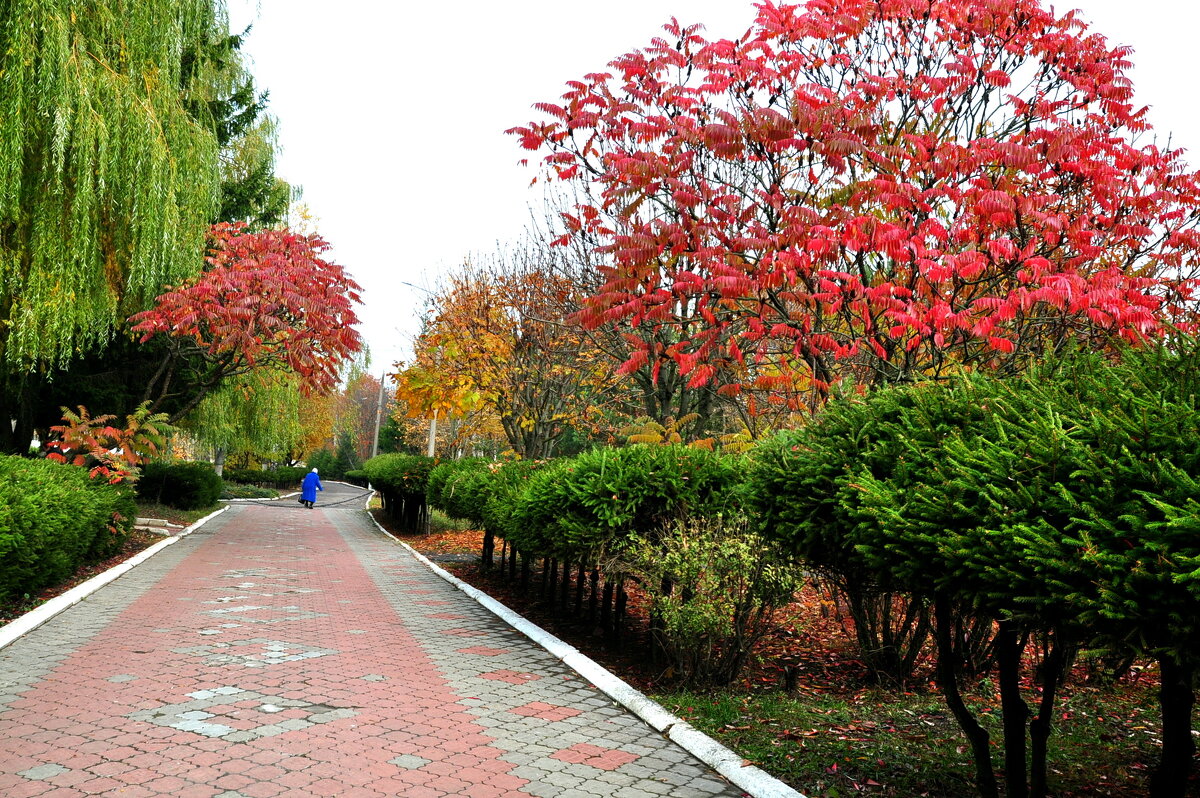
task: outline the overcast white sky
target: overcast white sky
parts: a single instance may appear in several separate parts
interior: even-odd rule
[[[518,236],[538,198],[529,184],[536,171],[517,162],[526,155],[504,130],[538,117],[531,104],[558,99],[567,81],[604,68],[611,58],[647,43],[670,17],[705,24],[708,39],[740,36],[755,17],[750,0],[606,0],[601,5],[544,0],[429,2],[385,2],[374,0],[229,0],[232,28],[255,24],[246,46],[259,87],[270,91],[270,111],[279,121],[282,150],[279,173],[300,187],[322,234],[333,246],[333,257],[365,287],[361,329],[371,348],[376,375],[407,354],[427,288],[470,253],[483,253]],[[1135,47],[1133,78],[1137,102],[1151,106],[1151,122],[1200,160],[1200,110],[1197,106],[1195,32],[1200,26],[1200,6],[1181,0],[1077,0],[1054,5],[1058,9],[1079,8],[1093,27],[1114,43]]]

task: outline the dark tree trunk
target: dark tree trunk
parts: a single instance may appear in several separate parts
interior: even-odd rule
[[[1021,658],[1025,645],[1024,637],[1012,621],[1004,620],[999,623],[996,645],[996,650],[1002,710],[1004,744],[1006,795],[1010,798],[1029,798],[1026,775],[1026,725],[1029,715],[1029,709],[1021,694],[1020,685]]]
[[[586,569],[582,559],[578,566],[576,581],[576,587],[574,613],[575,618],[582,618],[583,614],[583,602],[586,580]]]
[[[1065,674],[1069,660],[1068,649],[1075,647],[1065,645],[1056,637],[1044,663],[1042,685],[1043,691],[1037,715],[1030,724],[1030,798],[1047,798],[1048,792],[1047,772],[1048,768],[1048,742],[1052,729],[1054,707],[1057,690]]]
[[[593,625],[596,624],[597,618],[599,599],[598,593],[599,583],[599,568],[592,568],[590,576],[589,607],[588,612],[588,622]]]
[[[481,566],[483,570],[490,571],[493,566],[494,562],[495,539],[492,530],[485,530],[482,545],[482,549]]]
[[[944,599],[937,599],[934,604],[935,622],[935,637],[938,653],[936,672],[938,683],[948,706],[969,741],[976,768],[976,781],[981,798],[999,798],[999,790],[991,757],[988,733],[966,707],[958,688],[957,661],[959,654],[954,643],[953,634],[954,619],[952,609]]]
[[[1160,763],[1151,779],[1149,795],[1153,798],[1181,798],[1185,795],[1196,749],[1192,734],[1192,713],[1195,701],[1193,681],[1194,673],[1190,667],[1182,666],[1172,659],[1165,657],[1159,660],[1161,680],[1160,697],[1162,716],[1162,733],[1163,745]]]
[[[560,608],[564,615],[569,614],[570,604],[570,579],[571,565],[569,561],[565,559],[561,561],[561,580],[559,600]]]
[[[613,634],[616,645],[619,647],[623,638],[625,617],[628,600],[628,596],[624,588],[623,579],[618,581],[616,600],[616,604],[613,623]]]
[[[613,629],[613,625],[612,610],[615,586],[611,579],[605,579],[600,610],[600,625],[605,634],[607,640],[612,641]]]

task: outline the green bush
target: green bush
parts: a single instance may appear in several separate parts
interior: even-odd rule
[[[128,489],[90,479],[83,468],[40,460],[0,456],[0,601],[35,592],[69,577],[79,566],[104,559],[119,550],[134,522],[136,508]]]
[[[350,470],[345,473],[344,478],[346,482],[356,486],[365,488],[369,486],[369,478],[365,470]]]
[[[278,496],[278,492],[270,488],[264,488],[252,485],[236,484],[231,484],[227,483],[221,496],[222,499],[241,499],[274,498]]]
[[[551,466],[556,461],[540,461],[518,460],[490,466],[485,473],[479,473],[468,488],[477,497],[476,501],[480,508],[480,521],[486,531],[501,537],[508,538],[513,545],[517,545],[516,539],[520,532],[520,522],[513,519],[524,500],[524,490],[534,474]]]
[[[179,462],[173,463],[153,462],[146,465],[137,484],[137,495],[144,501],[160,503],[186,510],[205,508],[215,504],[224,491],[224,483],[211,464],[202,462]]]
[[[693,685],[728,684],[736,678],[758,642],[775,627],[773,610],[790,602],[803,581],[800,572],[776,544],[749,529],[745,519],[703,518],[674,525],[655,543],[636,537],[622,559],[630,572],[636,574],[651,598],[652,630],[662,651],[667,655],[677,677]]]
[[[345,469],[340,467],[336,453],[331,450],[323,449],[308,456],[306,460],[308,469],[317,468],[321,477],[326,479],[339,480],[344,476]]]
[[[307,472],[306,468],[292,467],[280,467],[272,470],[250,469],[224,469],[222,477],[225,481],[249,485],[269,486],[278,489],[296,489]]]
[[[602,551],[617,552],[634,533],[653,540],[666,526],[690,517],[723,515],[735,505],[739,479],[737,459],[711,451],[683,446],[638,445],[615,449],[601,448],[558,463],[532,477],[524,491],[516,517],[520,528],[511,530],[531,537],[525,544],[554,556],[591,557]]]
[[[445,461],[435,466],[430,472],[427,483],[426,496],[430,505],[446,513],[449,517],[457,519],[470,519],[479,517],[481,508],[474,507],[462,490],[463,479],[486,469],[488,462],[485,458],[472,457]]]
[[[363,469],[373,486],[380,492],[385,512],[400,521],[402,527],[409,531],[417,531],[424,520],[428,479],[436,461],[432,458],[418,455],[384,454],[370,459],[363,464]]]
[[[240,469],[224,468],[222,475],[223,480],[228,483],[231,482],[249,485],[259,485],[267,483],[271,480],[269,473],[259,469]]]

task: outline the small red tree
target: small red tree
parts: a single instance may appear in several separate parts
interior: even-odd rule
[[[562,103],[535,106],[549,118],[513,129],[526,149],[540,151],[553,177],[575,183],[586,199],[564,217],[569,240],[596,242],[605,280],[579,316],[589,328],[622,321],[675,332],[667,352],[698,385],[736,364],[757,387],[806,385],[819,395],[846,373],[867,384],[939,375],[954,363],[1010,370],[1075,338],[1092,343],[1152,335],[1166,323],[1191,320],[1200,210],[1197,175],[1174,152],[1142,140],[1150,133],[1144,111],[1133,106],[1126,48],[1111,48],[1070,12],[1058,17],[1033,0],[813,0],[805,6],[761,2],[753,27],[739,40],[706,41],[696,27],[666,26],[667,36],[611,62],[612,71],[570,82]],[[660,356],[631,338],[630,369]]]
[[[170,351],[144,393],[156,407],[183,384],[189,397],[170,419],[176,422],[225,379],[262,367],[291,371],[300,376],[303,392],[326,391],[337,385],[339,365],[363,347],[360,335],[351,326],[359,322],[352,305],[360,302],[358,285],[337,265],[320,257],[330,247],[320,236],[296,234],[283,229],[247,232],[243,223],[215,225],[211,231],[211,250],[207,269],[195,280],[158,297],[155,307],[129,318],[143,343],[158,335],[166,337]]]

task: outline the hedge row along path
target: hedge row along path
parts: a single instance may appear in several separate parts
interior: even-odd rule
[[[743,793],[590,685],[552,656],[451,585],[375,527],[344,485],[328,485],[316,510],[255,505],[235,506],[86,599],[0,651],[0,796],[95,795],[251,798],[282,795],[373,796],[737,796]]]

